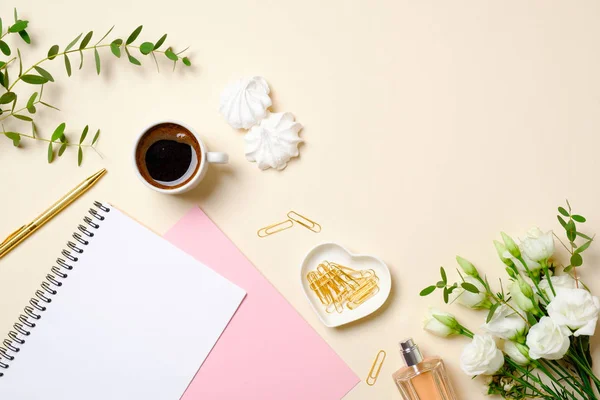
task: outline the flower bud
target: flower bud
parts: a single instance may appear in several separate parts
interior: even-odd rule
[[[518,258],[522,255],[519,248],[513,239],[505,233],[501,231],[501,235],[503,240],[506,247],[506,248],[513,257]]]
[[[458,263],[465,273],[470,276],[474,277],[478,277],[479,275],[478,271],[477,270],[472,263],[465,259],[459,256],[455,256]]]
[[[517,276],[513,268],[509,267],[506,267],[506,271],[509,276],[514,279],[516,279]]]
[[[442,337],[460,334],[461,329],[459,324],[456,320],[454,316],[448,313],[440,311],[434,308],[430,308],[428,313],[423,323],[424,329],[433,334]]]
[[[522,294],[531,299],[533,298],[533,291],[532,287],[519,276],[517,279],[518,279],[519,288],[520,288]]]

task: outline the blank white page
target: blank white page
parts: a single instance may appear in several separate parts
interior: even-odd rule
[[[244,291],[111,206],[110,212],[99,212],[105,216],[98,229],[88,228],[94,235],[76,262],[69,262],[74,268],[68,275],[26,340],[8,368],[0,379],[0,400],[37,400],[46,399],[69,400],[178,400],[215,344],[245,296]]]

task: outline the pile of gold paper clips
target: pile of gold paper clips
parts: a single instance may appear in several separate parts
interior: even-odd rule
[[[331,313],[335,312],[340,313],[344,312],[345,307],[351,310],[355,309],[379,291],[378,278],[372,269],[366,270],[356,270],[331,262],[325,261],[318,265],[316,271],[312,271],[307,274],[307,279],[312,290],[326,308],[326,312]]]

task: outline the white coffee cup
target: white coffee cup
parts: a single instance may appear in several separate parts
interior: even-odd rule
[[[170,120],[165,120],[154,123],[148,126],[139,133],[135,141],[133,148],[132,157],[134,169],[139,179],[149,188],[161,193],[170,194],[178,194],[186,192],[196,187],[202,180],[206,174],[209,164],[224,164],[228,163],[228,155],[223,152],[209,152],[201,139],[195,130],[182,122]],[[183,185],[171,188],[161,188],[153,185],[145,179],[139,169],[136,161],[137,151],[138,147],[143,136],[152,128],[158,125],[167,123],[179,125],[193,134],[199,145],[200,151],[200,164],[198,168],[198,156],[195,150],[192,148],[192,159],[189,167],[186,173],[176,181],[168,182],[155,181],[163,186],[177,186],[182,182],[189,181]]]

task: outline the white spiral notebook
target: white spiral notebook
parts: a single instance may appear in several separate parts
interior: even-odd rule
[[[108,204],[95,202],[93,207],[75,231],[41,285],[16,321],[12,330],[0,346],[0,400],[176,400],[180,398],[224,330],[245,296],[244,291]]]

